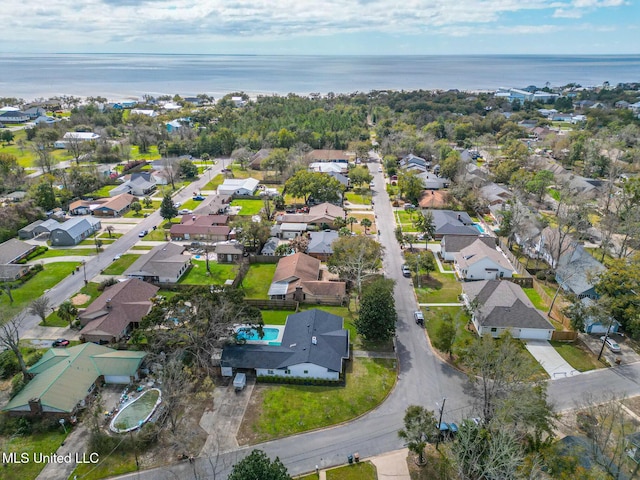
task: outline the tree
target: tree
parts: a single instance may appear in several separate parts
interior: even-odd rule
[[[261,450],[254,449],[249,455],[233,466],[233,468],[227,480],[246,480],[250,479],[271,480],[292,480],[287,470],[277,456],[272,462],[267,455]]]
[[[390,279],[379,278],[366,285],[363,290],[359,316],[355,323],[356,329],[360,335],[369,341],[377,341],[384,342],[392,338],[395,333],[395,327],[397,315],[395,307],[395,301],[393,295],[394,281]]]
[[[112,238],[112,235],[115,229],[115,227],[111,225],[109,225],[104,229],[107,231],[109,238]]]
[[[349,171],[349,175],[350,183],[355,186],[368,185],[372,181],[373,177],[370,173],[368,168],[361,166],[357,166]]]
[[[528,181],[525,185],[526,190],[530,193],[535,194],[537,197],[538,202],[541,202],[546,191],[548,187],[552,184],[554,180],[554,175],[552,171],[546,170],[541,170],[536,172],[532,179]]]
[[[413,171],[402,171],[398,177],[398,188],[401,196],[406,197],[412,204],[417,204],[424,189],[424,184],[422,179]]]
[[[292,249],[290,245],[288,244],[281,244],[276,247],[274,254],[276,256],[286,256],[292,253]]]
[[[131,203],[130,208],[131,210],[135,212],[135,213],[137,217],[142,209],[142,206],[139,201],[135,201]]]
[[[423,234],[426,246],[428,247],[429,240],[435,238],[436,227],[434,221],[433,212],[429,210],[419,215],[414,223],[417,230]]]
[[[78,313],[78,309],[70,302],[72,301],[67,300],[60,305],[57,310],[58,317],[62,320],[68,322],[70,329],[72,325],[72,322],[76,317]]]
[[[237,232],[238,239],[244,244],[250,247],[255,251],[259,251],[262,246],[270,237],[271,226],[270,222],[261,221],[259,222],[253,222],[250,218],[246,218],[236,221],[233,225]]]
[[[379,243],[370,237],[362,236],[341,236],[332,244],[333,254],[329,259],[327,263],[330,271],[337,274],[343,279],[354,283],[357,292],[359,298],[362,292],[363,281],[381,268],[381,260],[384,249]]]
[[[425,465],[424,450],[428,441],[432,441],[438,433],[437,422],[434,413],[421,406],[411,405],[405,410],[404,423],[404,428],[398,431],[398,436],[405,441],[409,450],[418,455],[418,465]]]
[[[97,237],[94,239],[95,241],[96,252],[99,254],[100,250],[101,249],[103,245],[103,241]]]
[[[40,317],[43,323],[46,323],[46,319],[48,311],[51,310],[51,303],[48,297],[42,296],[37,298],[31,302],[28,308],[29,314],[36,315]]]
[[[421,253],[404,252],[405,260],[412,272],[417,272],[418,276],[425,272],[428,279],[430,275],[430,272],[435,270],[436,266],[435,261],[433,255],[429,250]]]
[[[183,159],[178,162],[179,175],[184,178],[189,179],[195,179],[198,175],[198,168],[191,160],[187,159]]]
[[[9,318],[4,315],[0,316],[0,346],[10,349],[15,354],[23,376],[23,381],[25,384],[29,381],[31,377],[28,371],[20,346],[20,330],[25,317],[21,314],[13,318]]]
[[[249,149],[245,148],[240,148],[233,151],[231,156],[234,160],[239,163],[242,170],[246,170],[246,168],[253,154]]]
[[[275,206],[271,199],[270,199],[268,195],[264,195],[262,198],[263,203],[263,207],[261,212],[264,218],[269,221],[272,221],[274,217],[276,212],[274,206]]]
[[[276,148],[272,149],[268,156],[264,159],[261,165],[264,166],[265,169],[273,171],[279,174],[282,179],[284,172],[287,168],[289,164],[289,159],[287,149],[283,148]]]
[[[65,147],[67,151],[71,154],[75,161],[77,166],[79,165],[80,158],[86,150],[87,146],[85,145],[85,141],[78,135],[72,135],[65,139]]]
[[[340,200],[344,188],[339,181],[332,177],[321,173],[304,170],[300,170],[288,179],[285,185],[286,192],[295,197],[304,199],[306,205],[312,197],[317,202],[335,202]]]
[[[14,133],[10,130],[7,129],[2,131],[0,135],[0,139],[7,145],[11,143],[12,142],[14,138]]]
[[[358,221],[356,217],[351,216],[347,218],[346,217],[345,222],[350,226],[350,230],[352,234],[353,232],[353,225]]]
[[[446,158],[441,162],[440,167],[440,175],[445,178],[448,178],[454,181],[462,167],[462,163],[459,151],[450,151]]]
[[[302,253],[306,252],[310,241],[308,236],[304,235],[300,235],[290,241],[289,246],[296,252],[302,252]]]
[[[365,231],[365,236],[368,232],[367,231],[372,225],[372,224],[371,220],[367,218],[363,218],[360,222],[360,224],[364,227]]]
[[[142,199],[142,204],[143,202],[144,207],[148,209],[152,207],[153,203],[152,199],[151,198],[147,196]]]
[[[162,201],[160,208],[160,214],[163,219],[168,220],[173,218],[178,215],[178,211],[174,204],[170,195],[169,194],[165,194]]]
[[[36,204],[44,210],[47,211],[51,210],[57,206],[57,201],[54,190],[51,183],[47,181],[42,181],[39,183],[30,190],[30,193]]]
[[[452,356],[453,346],[457,333],[457,328],[452,317],[448,312],[442,315],[440,323],[436,329],[435,334],[432,340],[433,345],[439,350],[443,352],[448,353],[450,357]]]

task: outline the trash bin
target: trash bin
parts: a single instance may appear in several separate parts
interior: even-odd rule
[[[353,464],[354,459],[353,456],[354,455],[348,455],[348,462],[349,464]]]
[[[360,459],[359,453],[354,453],[354,459],[356,463],[358,463]]]

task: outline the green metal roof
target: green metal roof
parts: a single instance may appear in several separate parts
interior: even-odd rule
[[[85,398],[93,384],[100,375],[107,375],[130,376],[135,374],[145,354],[144,352],[130,351],[118,351],[91,343],[87,343],[66,349],[49,349],[41,359],[28,370],[36,376],[8,404],[3,410],[13,410],[27,405],[30,399],[39,398],[43,407],[48,407],[63,412],[71,412],[79,401]]]

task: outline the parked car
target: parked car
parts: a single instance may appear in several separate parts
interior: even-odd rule
[[[411,271],[407,265],[403,263],[402,268],[402,272],[403,276],[408,278],[411,277]]]
[[[420,325],[424,325],[424,316],[422,312],[423,311],[415,311],[414,313],[414,317],[416,324]]]
[[[371,187],[369,188],[374,188],[375,186],[375,182],[373,181],[371,181],[369,185]]]
[[[601,341],[605,342],[605,344],[609,350],[615,353],[620,353],[621,349],[619,345],[610,337],[601,336],[600,339]]]
[[[378,170],[378,172],[381,173],[383,172],[382,166],[381,168],[379,165]]]
[[[115,261],[121,258],[121,256],[119,253],[118,255],[114,256],[113,260]]]
[[[179,208],[182,204],[181,202],[174,202],[174,206],[175,208]]]
[[[59,347],[63,348],[68,346],[70,343],[70,341],[66,339],[62,338],[59,338],[52,342],[52,347]]]
[[[197,195],[193,197],[193,200],[197,201],[201,201],[205,200],[205,197],[201,195]]]
[[[148,231],[146,230],[142,230],[138,235],[140,238],[145,237],[148,233]]]
[[[192,210],[188,209],[183,209],[179,210],[179,213],[182,214],[188,214],[192,213]]]
[[[406,210],[412,210],[416,208],[415,205],[414,205],[410,203],[405,203],[403,207],[405,211]]]

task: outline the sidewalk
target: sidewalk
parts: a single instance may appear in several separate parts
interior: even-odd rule
[[[410,474],[407,464],[408,448],[399,450],[375,457],[362,459],[361,461],[370,461],[376,467],[378,480],[392,479],[397,480],[410,480]],[[319,480],[327,480],[326,472],[331,469],[319,470]]]

